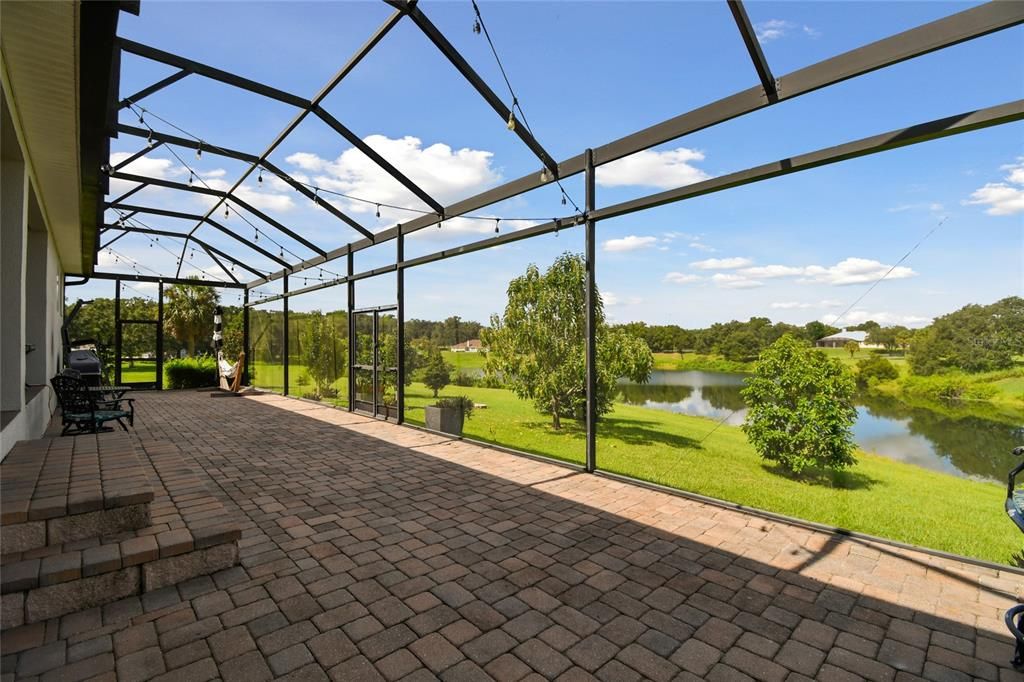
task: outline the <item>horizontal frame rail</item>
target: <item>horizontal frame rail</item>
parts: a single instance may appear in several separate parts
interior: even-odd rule
[[[778,78],[778,102],[785,101],[890,66],[1024,23],[1024,2],[991,1],[916,27],[800,69]],[[595,167],[635,153],[720,124],[772,105],[762,87],[758,85],[718,100],[593,149]],[[399,233],[408,234],[436,224],[436,216],[423,216],[377,233],[373,240],[359,240],[299,264],[293,270],[273,273],[267,278],[248,283],[255,286],[395,238]],[[533,190],[548,184],[535,172],[447,206],[443,215],[453,218]],[[557,164],[556,177],[563,178],[583,172],[584,156],[580,154]]]

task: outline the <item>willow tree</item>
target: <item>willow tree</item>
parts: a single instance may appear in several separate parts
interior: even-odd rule
[[[215,310],[218,302],[217,292],[211,287],[194,284],[176,284],[167,288],[164,293],[164,320],[165,330],[186,347],[190,357],[195,355],[197,340],[212,336]]]
[[[500,374],[504,382],[520,399],[532,400],[537,410],[551,416],[553,429],[561,429],[561,418],[581,419],[585,416],[586,398],[586,367],[585,358],[586,336],[586,265],[582,255],[566,253],[558,257],[544,274],[532,263],[525,274],[512,280],[508,288],[508,301],[503,316],[492,315],[490,329],[482,332],[482,340],[489,349],[485,369],[492,374]],[[649,377],[653,364],[653,356],[645,341],[620,329],[611,329],[606,323],[601,297],[595,295],[597,369],[596,411],[599,416],[610,411],[616,394],[616,381],[623,376],[635,382],[645,382]]]

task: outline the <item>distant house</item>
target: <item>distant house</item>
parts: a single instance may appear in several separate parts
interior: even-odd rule
[[[837,333],[818,339],[815,343],[816,347],[827,348],[842,348],[847,343],[851,341],[855,342],[863,348],[880,348],[880,345],[867,343],[867,339],[868,333],[863,331],[847,331],[845,329]]]
[[[480,339],[471,339],[464,342],[451,346],[450,349],[453,352],[469,352],[473,353],[488,350],[482,346]]]

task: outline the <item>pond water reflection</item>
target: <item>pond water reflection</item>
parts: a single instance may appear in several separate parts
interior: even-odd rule
[[[896,399],[882,396],[858,395],[857,400],[857,418],[853,428],[854,439],[862,449],[896,460],[958,476],[1004,481],[1006,472],[1017,463],[1010,450],[1024,441],[1024,424],[1010,424],[977,416],[962,409],[937,404],[934,409],[904,403]],[[742,424],[747,411],[740,393],[746,374],[697,371],[654,371],[648,384],[620,384],[621,400],[626,403],[674,413],[706,417],[735,426]]]

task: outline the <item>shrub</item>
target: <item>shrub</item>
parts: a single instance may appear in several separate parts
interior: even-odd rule
[[[168,389],[183,389],[216,386],[218,382],[217,360],[210,356],[203,355],[192,357],[168,360],[164,365],[164,370]]]
[[[808,467],[840,470],[856,463],[851,428],[856,416],[853,401],[855,386],[851,373],[838,361],[787,334],[763,351],[755,367],[755,375],[748,380],[741,394],[749,407],[748,415],[742,427],[752,445],[764,459],[777,462],[788,471],[798,474]]]
[[[458,409],[462,414],[464,419],[470,418],[474,408],[474,404],[473,400],[466,396],[452,396],[438,399],[433,406],[444,408]]]
[[[877,355],[872,355],[857,362],[857,380],[859,384],[863,386],[872,385],[876,383],[895,379],[899,377],[899,371],[893,364],[883,357]]]
[[[434,347],[428,357],[424,371],[423,383],[433,391],[433,397],[437,398],[439,391],[451,383],[451,376],[453,369],[452,365],[446,362],[438,349]]]
[[[452,381],[452,384],[461,387],[472,387],[477,385],[477,381],[471,375],[461,372],[457,373]]]

